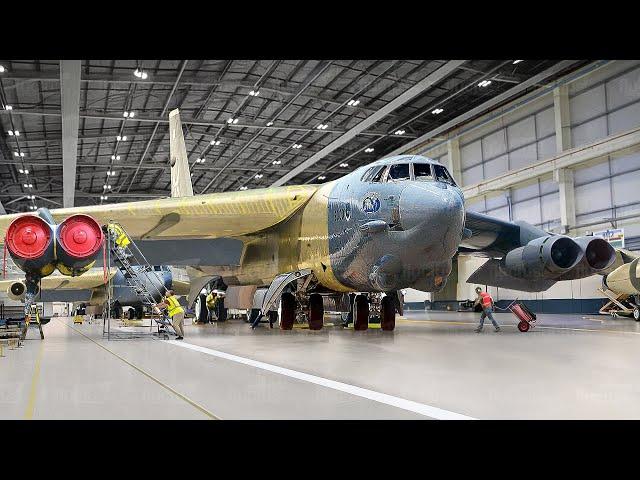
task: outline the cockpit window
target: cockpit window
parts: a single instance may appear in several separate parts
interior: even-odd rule
[[[364,182],[368,182],[377,170],[376,167],[372,167],[372,168],[367,169],[361,179]]]
[[[415,180],[420,181],[433,180],[433,175],[431,169],[431,165],[426,163],[414,163],[414,172]]]
[[[410,173],[409,164],[395,164],[390,167],[389,172],[387,178],[394,181],[406,180],[410,179]]]
[[[437,180],[451,185],[456,186],[456,184],[452,177],[444,166],[440,165],[435,165],[434,163],[433,167],[435,171],[435,175]]]
[[[373,182],[375,183],[379,183],[383,177],[383,175],[386,169],[386,166],[382,166],[374,167],[371,176],[368,180],[364,180],[367,181]]]

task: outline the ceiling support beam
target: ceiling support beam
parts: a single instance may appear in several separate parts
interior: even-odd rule
[[[62,123],[63,178],[63,204],[65,208],[74,206],[74,200],[76,177],[77,151],[78,142],[79,110],[81,75],[81,60],[60,60],[60,80]]]
[[[425,91],[449,75],[467,60],[451,60],[430,74],[412,87],[408,89],[383,107],[349,130],[343,135],[335,140],[305,161],[294,168],[287,174],[274,182],[271,186],[280,186],[285,184],[332,152],[348,142],[361,133],[372,126],[402,105]]]
[[[570,112],[568,90],[568,85],[563,85],[554,89],[553,93],[554,103],[554,116],[556,139],[556,150],[558,154],[570,149],[572,144],[571,135],[571,127]],[[558,182],[559,190],[559,202],[561,221],[562,233],[568,233],[571,227],[576,225],[574,173],[572,169],[563,168],[554,171],[554,181]]]

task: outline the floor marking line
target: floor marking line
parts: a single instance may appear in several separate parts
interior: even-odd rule
[[[75,328],[63,322],[62,323],[66,326],[111,354],[136,370],[164,388],[188,403],[212,419],[217,420],[223,420],[211,412],[204,407],[183,394],[177,391],[168,385],[167,385],[152,375],[124,358]]]
[[[286,376],[364,398],[437,419],[456,420],[474,420],[474,418],[428,405],[375,391],[301,372],[235,355],[180,341],[171,340],[166,343],[246,365]]]
[[[32,378],[28,400],[27,406],[25,410],[24,417],[25,420],[31,420],[33,417],[35,406],[37,390],[41,369],[42,360],[44,348],[44,342],[41,342],[36,361]]]

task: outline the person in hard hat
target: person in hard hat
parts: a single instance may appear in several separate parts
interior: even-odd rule
[[[176,340],[182,340],[184,336],[184,310],[177,298],[172,290],[167,290],[163,301],[155,306],[159,309],[166,308],[168,316],[171,317],[173,327],[176,332],[177,336]]]
[[[482,313],[480,318],[480,322],[478,326],[475,331],[478,333],[482,332],[485,317],[488,317],[491,321],[494,327],[496,332],[500,331],[500,327],[496,320],[494,319],[493,315],[493,311],[494,303],[492,297],[488,293],[483,291],[479,286],[475,290],[477,298],[473,306],[480,305],[482,309]]]
[[[207,321],[212,323],[214,320],[215,312],[215,308],[218,298],[217,292],[211,291],[206,298],[206,304],[208,312],[208,316]]]

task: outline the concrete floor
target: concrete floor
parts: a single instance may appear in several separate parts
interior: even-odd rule
[[[496,314],[504,329],[496,334],[489,323],[482,334],[473,333],[477,313],[406,312],[393,333],[372,329],[362,333],[331,326],[318,332],[297,328],[287,333],[264,325],[252,333],[245,322],[231,321],[221,325],[187,326],[185,342],[165,341],[150,338],[106,341],[102,336],[102,324],[73,325],[68,318],[53,319],[45,328],[46,339],[40,342],[34,330],[22,349],[5,351],[6,357],[0,359],[0,419],[416,419],[439,418],[514,419],[640,419],[640,382],[635,368],[640,364],[640,324],[631,320],[592,316],[540,315],[537,327],[525,335],[517,331],[512,314]]]

